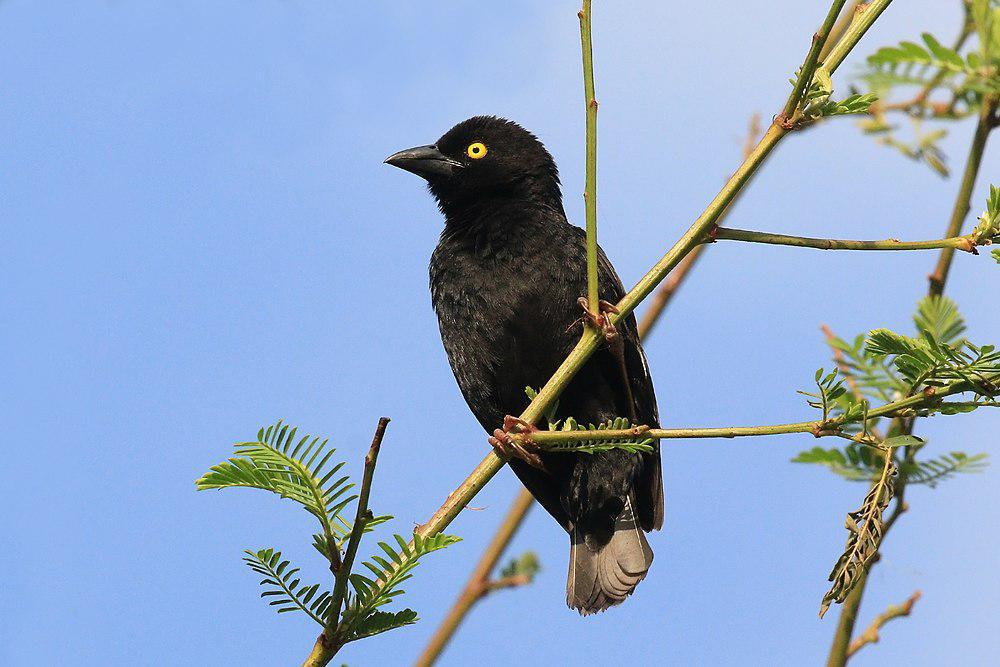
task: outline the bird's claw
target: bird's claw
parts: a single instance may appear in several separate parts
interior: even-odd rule
[[[616,305],[604,300],[599,300],[597,313],[592,312],[589,307],[589,300],[585,297],[581,297],[576,301],[584,311],[583,320],[591,327],[601,330],[607,344],[614,344],[618,339],[619,333],[608,314],[617,314],[620,312]]]
[[[530,434],[540,429],[519,418],[508,415],[504,419],[503,428],[495,429],[492,436],[488,437],[488,442],[492,445],[498,456],[505,459],[517,458],[524,461],[533,467],[543,470],[545,469],[543,462],[538,454],[539,448],[530,438]]]

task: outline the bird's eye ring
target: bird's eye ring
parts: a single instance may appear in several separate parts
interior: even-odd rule
[[[487,152],[487,147],[481,142],[476,142],[469,145],[466,152],[469,157],[473,159],[480,159],[486,156]]]

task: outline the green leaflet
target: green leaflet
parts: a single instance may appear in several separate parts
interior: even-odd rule
[[[289,560],[282,560],[282,552],[267,548],[255,552],[247,550],[243,560],[253,571],[265,578],[259,584],[266,589],[260,596],[266,599],[270,598],[269,605],[277,607],[276,612],[302,611],[321,626],[325,625],[331,599],[331,593],[325,590],[318,594],[320,584],[301,584],[299,578],[294,578],[300,568],[291,568]]]
[[[376,554],[362,564],[375,578],[355,573],[350,575],[349,580],[354,592],[343,612],[343,623],[347,628],[349,641],[374,634],[371,629],[382,626],[390,621],[384,614],[369,622],[382,606],[390,603],[393,598],[405,592],[399,586],[410,578],[421,557],[460,541],[459,537],[443,534],[422,538],[414,532],[411,546],[401,535],[394,535],[395,547],[386,542],[379,542],[378,546],[383,552],[385,557]],[[414,622],[417,615],[411,610],[404,610],[395,616],[400,623],[391,627],[398,627]],[[380,632],[393,628],[385,627]],[[407,621],[408,613],[413,617]]]

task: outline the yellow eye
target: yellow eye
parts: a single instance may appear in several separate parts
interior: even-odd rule
[[[487,147],[481,142],[476,142],[470,145],[469,145],[466,152],[469,157],[473,159],[480,159],[486,156],[487,152]]]

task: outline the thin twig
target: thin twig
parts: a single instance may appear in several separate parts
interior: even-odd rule
[[[854,0],[854,2],[842,12],[831,30],[830,35],[820,53],[820,62],[824,61],[832,49],[842,38],[845,32],[853,20],[854,16],[862,5],[867,4],[867,0]]]
[[[335,584],[331,602],[328,608],[327,625],[316,641],[312,652],[303,664],[303,667],[321,667],[327,664],[343,645],[348,628],[340,627],[340,614],[347,590],[348,581],[362,536],[368,523],[373,518],[368,506],[375,468],[382,441],[390,419],[382,416],[378,423],[368,452],[365,458],[363,475],[358,497],[356,515],[341,566],[335,573]],[[332,551],[337,549],[337,544],[331,543],[328,548]]]
[[[944,248],[961,250],[969,253],[978,254],[976,250],[976,240],[972,235],[922,241],[901,241],[897,239],[875,240],[848,240],[804,237],[728,228],[717,228],[709,233],[709,240],[727,240],[828,250],[883,251],[923,250]]]
[[[583,441],[594,441],[599,442],[632,439],[642,436],[656,440],[753,437],[797,433],[812,433],[817,437],[842,434],[842,426],[858,422],[863,418],[871,419],[888,416],[912,415],[919,410],[948,404],[940,400],[945,397],[965,392],[983,390],[966,381],[959,381],[943,387],[936,387],[934,392],[924,392],[870,409],[867,413],[858,412],[829,419],[770,425],[694,428],[653,429],[643,426],[621,429],[558,431],[542,431],[513,434],[512,438],[522,442],[532,442],[541,448],[566,449],[565,444]],[[1000,382],[1000,374],[986,378],[986,382]]]
[[[970,149],[959,192],[956,198],[951,218],[946,233],[948,237],[958,236],[971,207],[971,200],[986,144],[992,129],[992,117],[998,106],[998,97],[987,95],[983,101],[983,105]],[[942,251],[935,269],[928,277],[929,283],[929,295],[942,295],[955,250],[945,247]]]
[[[820,29],[813,35],[811,47],[799,72],[793,91],[789,97],[781,114],[782,121],[789,121],[801,104],[811,86],[816,69],[819,63],[820,55],[845,4],[847,0],[834,0],[826,17]]]
[[[361,539],[368,522],[373,518],[368,506],[373,477],[382,441],[390,418],[382,417],[379,421],[368,453],[365,458],[363,476],[357,502],[357,509],[355,519],[343,560],[343,564],[337,574],[336,584],[331,605],[331,623],[336,623],[339,616],[340,610],[347,588],[347,584]]]
[[[598,103],[595,96],[591,20],[591,0],[583,0],[583,6],[578,14],[580,26],[583,66],[586,120],[585,206],[588,302],[589,311],[596,316],[600,313],[599,299],[598,268],[596,169],[597,159],[597,121]]]
[[[921,592],[916,590],[903,604],[889,606],[884,612],[876,617],[867,629],[851,642],[847,654],[849,658],[866,645],[879,642],[879,631],[888,622],[896,618],[909,616],[915,604],[921,597]]]

